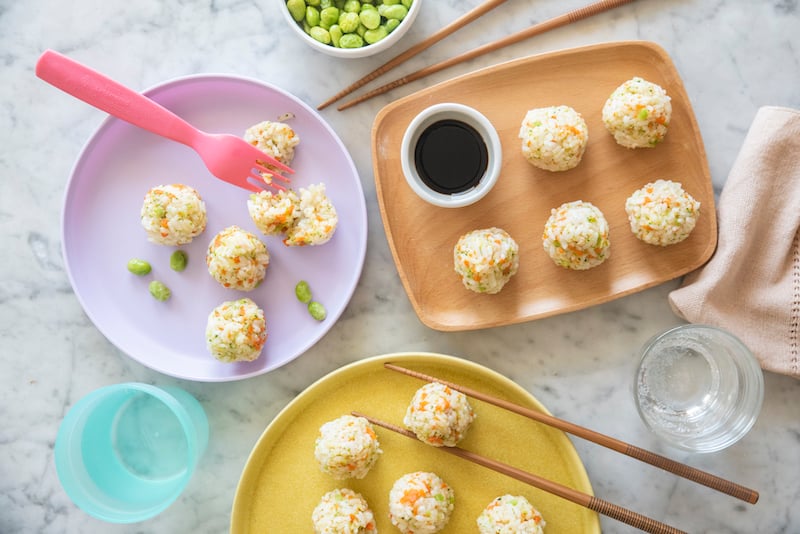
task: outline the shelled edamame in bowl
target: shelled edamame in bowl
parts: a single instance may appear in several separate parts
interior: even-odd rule
[[[398,42],[411,26],[419,11],[422,0],[276,0],[290,28],[305,42],[312,47],[331,56],[347,58],[358,58],[370,56],[386,50]]]

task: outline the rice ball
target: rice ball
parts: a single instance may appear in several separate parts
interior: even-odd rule
[[[225,363],[253,361],[258,358],[267,338],[267,330],[263,311],[250,298],[244,298],[233,301],[225,302],[218,306],[209,314],[205,333],[207,348],[216,359]]]
[[[269,254],[265,244],[254,235],[234,225],[226,228],[218,233],[209,244],[206,257],[209,274],[224,287],[245,291],[249,291],[257,287],[264,278],[269,261]]]
[[[518,270],[519,264],[519,247],[515,240],[505,231],[499,228],[492,227],[487,229],[474,230],[460,237],[454,248],[453,254],[455,271],[461,278],[464,287],[477,293],[497,294]]]
[[[393,524],[405,534],[432,534],[438,532],[444,528],[448,522],[453,511],[455,499],[453,490],[436,474],[428,472],[415,472],[404,475],[396,481],[390,491],[389,498],[389,518]]]
[[[147,233],[147,240],[157,244],[174,246],[187,244],[204,231],[207,221],[206,209],[205,204],[197,191],[191,187],[183,184],[172,184],[153,187],[146,193],[140,214],[141,223]]]
[[[631,229],[635,236],[646,243],[654,245],[666,246],[678,243],[686,239],[695,227],[699,215],[700,203],[684,190],[680,183],[669,180],[659,180],[647,184],[635,192],[626,200],[625,207]]]
[[[416,391],[406,412],[404,419],[404,423],[407,428],[416,434],[417,438],[424,442],[434,446],[454,446],[462,439],[476,417],[466,395],[440,383],[428,383]]]
[[[578,200],[566,203],[557,208],[552,209],[543,231],[543,248],[557,265],[573,270],[586,270],[601,264],[610,256],[609,226],[602,212],[591,203]]]
[[[286,231],[286,237],[283,242],[288,246],[311,246],[324,244],[332,238],[338,224],[338,216],[336,210],[326,194],[324,182],[304,188],[300,188],[298,192],[299,201],[297,218],[294,222]]]
[[[477,519],[477,523],[480,534],[543,534],[546,523],[541,515],[524,496],[515,496],[507,494],[495,499],[485,508]]]
[[[522,152],[528,162],[539,168],[550,171],[564,171],[574,168],[580,163],[588,142],[588,129],[585,121],[579,112],[566,105],[560,105],[529,110],[524,117],[519,133],[519,137],[522,141]]]
[[[350,478],[363,479],[377,461],[382,452],[377,436],[372,426],[366,418],[349,415],[345,415],[321,425],[316,441],[314,453],[322,471],[340,480]]]
[[[664,89],[658,85],[635,76],[615,89],[605,103],[602,110],[602,120],[607,129],[614,137],[617,143],[628,148],[652,147],[663,140],[666,135],[672,112],[671,100]]]
[[[244,140],[283,164],[290,165],[294,157],[296,147],[299,143],[300,139],[291,127],[283,122],[273,121],[264,121],[250,127],[245,131]],[[272,175],[268,173],[261,173],[267,183],[272,183]],[[266,164],[267,168],[276,169],[272,166]]]
[[[294,225],[299,215],[300,199],[294,191],[290,190],[280,191],[276,193],[264,190],[258,193],[251,194],[247,202],[248,212],[259,230],[266,235],[277,235],[285,232]]]
[[[348,488],[333,489],[324,495],[312,512],[312,518],[315,534],[378,534],[374,515],[367,502],[362,495]]]

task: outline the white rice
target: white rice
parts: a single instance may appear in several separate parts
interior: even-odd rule
[[[300,138],[289,125],[281,122],[263,121],[246,129],[244,136],[245,140],[266,154],[289,166],[294,158],[295,148],[300,143]],[[261,173],[267,183],[272,183],[272,175],[268,173]],[[265,165],[269,168],[275,169],[269,165]]]
[[[545,225],[543,236],[543,248],[556,264],[569,269],[580,270],[590,269],[604,262],[610,255],[609,226],[602,212],[591,203],[578,200],[564,204],[551,210],[551,214]]]
[[[424,442],[434,446],[454,446],[463,438],[474,419],[475,415],[466,395],[447,386],[439,383],[428,383],[416,391],[406,412],[404,419],[404,423],[407,428],[416,434],[417,438]]]
[[[363,479],[377,461],[382,452],[377,436],[372,426],[365,418],[345,415],[321,425],[315,444],[315,457],[322,471],[340,480],[350,478]]]
[[[605,103],[602,112],[602,119],[607,129],[614,137],[617,143],[628,148],[652,147],[663,140],[666,135],[672,112],[671,99],[662,87],[638,77],[634,77],[615,89]]]
[[[389,498],[389,517],[392,523],[405,534],[433,534],[443,529],[448,522],[454,508],[455,498],[453,490],[436,474],[428,472],[415,472],[404,475],[396,481],[390,491]]]
[[[248,212],[259,230],[266,235],[278,235],[284,233],[294,225],[299,215],[300,200],[294,191],[288,190],[275,193],[265,190],[255,194],[251,194],[247,202]]]
[[[227,228],[218,233],[209,244],[206,258],[209,274],[223,286],[227,288],[245,291],[249,291],[257,287],[264,278],[269,261],[269,254],[265,244],[254,235],[234,225]]]
[[[312,518],[315,534],[378,534],[374,515],[367,502],[362,495],[348,488],[333,489],[324,495],[312,513]]]
[[[630,224],[631,230],[637,238],[649,244],[662,246],[666,246],[678,243],[686,239],[693,230],[700,215],[700,203],[684,190],[681,183],[660,179],[647,184],[635,192],[626,200],[625,208]]]
[[[267,338],[266,324],[263,312],[250,298],[243,298],[233,301],[225,302],[215,308],[209,315],[205,332],[207,348],[216,359],[227,363],[245,361],[252,361],[258,358]]]
[[[182,184],[158,185],[146,193],[140,214],[141,223],[147,233],[148,240],[157,244],[174,246],[188,244],[205,230],[207,220],[205,204],[196,190],[189,186]]]
[[[524,496],[515,496],[507,494],[495,499],[486,507],[477,519],[477,523],[480,534],[543,534],[546,523],[541,515]]]
[[[519,246],[507,232],[499,228],[492,227],[486,229],[474,230],[462,236],[455,245],[453,253],[455,271],[461,278],[463,285],[468,289],[478,293],[497,294],[518,270],[519,264]]]
[[[519,137],[522,141],[522,153],[531,164],[539,168],[550,171],[564,171],[574,168],[580,163],[588,142],[588,129],[585,121],[577,111],[567,105],[560,105],[529,110],[524,117],[519,133]]]
[[[286,237],[283,242],[288,246],[311,246],[324,244],[332,238],[338,224],[338,216],[335,208],[326,194],[324,182],[304,188],[298,190],[299,204],[297,208],[298,214],[294,222],[286,231]]]

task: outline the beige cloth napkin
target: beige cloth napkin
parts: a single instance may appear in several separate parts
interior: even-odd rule
[[[689,322],[709,324],[729,330],[742,340],[757,356],[764,370],[800,377],[800,111],[782,107],[762,107],[757,113],[721,193],[718,204],[718,244],[715,253],[704,267],[687,275],[681,287],[669,293],[670,305],[676,314]]]

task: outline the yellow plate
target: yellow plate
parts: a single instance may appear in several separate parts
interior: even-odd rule
[[[388,494],[393,482],[405,473],[421,470],[435,472],[455,490],[455,510],[443,533],[475,532],[477,516],[493,498],[506,493],[524,495],[545,516],[547,534],[601,533],[596,513],[512,479],[382,428],[376,428],[384,453],[365,479],[338,481],[321,471],[314,457],[314,444],[321,424],[355,410],[400,426],[411,396],[424,382],[383,368],[384,362],[392,362],[548,413],[532,395],[509,379],[482,366],[455,357],[428,353],[396,353],[365,359],[341,368],[314,383],[285,407],[265,430],[248,459],[238,486],[232,510],[231,534],[312,532],[311,513],[323,494],[338,487],[348,487],[360,493],[368,500],[376,518],[379,532],[398,532],[388,519]],[[477,418],[460,446],[590,494],[593,490],[582,463],[567,434],[482,402],[471,399]]]

